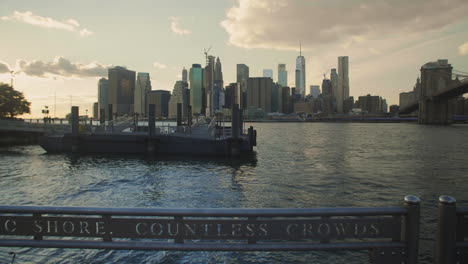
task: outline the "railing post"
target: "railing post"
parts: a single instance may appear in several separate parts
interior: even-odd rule
[[[410,195],[409,196],[405,196],[404,201],[404,205],[408,211],[405,221],[404,231],[406,246],[407,244],[407,263],[414,264],[418,262],[419,244],[419,236],[420,214],[420,201],[419,197]]]
[[[444,264],[448,264],[455,263],[456,241],[456,221],[457,223],[456,214],[456,201],[454,197],[444,195],[439,197],[438,217],[437,238],[437,248],[436,253],[437,263]]]

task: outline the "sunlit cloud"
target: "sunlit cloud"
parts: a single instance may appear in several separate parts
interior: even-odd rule
[[[176,34],[180,35],[184,35],[191,34],[191,31],[187,29],[182,28],[180,25],[180,18],[176,17],[170,17],[171,25],[171,30]]]
[[[465,42],[465,43],[459,46],[458,49],[459,54],[463,56],[468,55],[468,42]]]
[[[167,68],[167,65],[164,64],[159,62],[154,62],[153,65],[153,67],[160,69],[164,69]]]
[[[17,63],[18,72],[22,72],[27,75],[31,76],[44,77],[54,77],[58,76],[65,77],[76,77],[80,78],[85,77],[102,77],[107,76],[108,72],[108,68],[112,65],[105,65],[98,62],[93,62],[86,64],[79,63],[73,62],[65,58],[61,57],[56,57],[53,61],[49,62],[45,61],[37,60],[28,61],[24,60],[18,60]]]
[[[327,1],[262,0],[237,0],[233,6],[227,10],[225,19],[220,24],[228,34],[228,44],[244,48],[259,48],[289,50],[298,49],[300,40],[305,50],[312,50],[320,45],[339,44],[345,48],[355,45],[361,45],[371,39],[392,39],[396,36],[417,34],[439,29],[465,19],[468,12],[468,6],[465,0],[427,0],[423,1],[365,0],[360,1],[361,5],[356,5],[354,1],[345,0]]]
[[[6,21],[16,21],[40,27],[64,30],[72,32],[76,32],[83,36],[88,36],[94,33],[86,28],[81,27],[78,21],[74,19],[69,19],[62,21],[57,20],[49,17],[45,17],[34,14],[30,11],[22,12],[14,11],[12,15],[0,17],[1,20]]]

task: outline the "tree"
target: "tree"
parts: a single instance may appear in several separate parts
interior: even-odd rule
[[[8,117],[13,118],[18,115],[26,113],[30,113],[30,107],[31,103],[27,101],[24,97],[23,93],[20,92],[13,89],[10,85],[6,84],[0,84],[0,118]]]

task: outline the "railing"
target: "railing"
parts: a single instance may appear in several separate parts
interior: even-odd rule
[[[419,218],[420,202],[418,197],[407,196],[402,207],[367,208],[280,209],[182,209],[130,208],[124,209],[110,208],[49,207],[27,206],[0,206],[0,247],[32,247],[156,250],[197,251],[300,251],[323,250],[370,250],[370,260],[374,263],[416,263],[418,254]]]
[[[437,247],[437,257],[438,263],[468,263],[468,241],[465,241],[465,238],[468,238],[468,207],[457,207],[455,198],[448,196],[441,196],[439,199],[438,220]]]

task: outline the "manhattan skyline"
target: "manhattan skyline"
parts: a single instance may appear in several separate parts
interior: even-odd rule
[[[190,69],[193,63],[205,66],[204,49],[212,46],[210,54],[222,59],[225,85],[236,81],[236,64],[245,64],[249,66],[251,78],[263,76],[263,69],[273,69],[273,80],[277,82],[277,64],[286,64],[288,85],[295,87],[295,61],[299,53],[299,41],[306,61],[306,87],[322,83],[323,74],[337,67],[337,56],[349,56],[349,78],[350,96],[379,95],[387,99],[388,104],[398,104],[399,93],[412,89],[422,64],[442,58],[448,59],[456,69],[468,70],[468,18],[464,15],[468,10],[466,1],[451,0],[440,3],[436,0],[407,2],[401,1],[362,1],[358,2],[342,1],[331,3],[324,1],[268,1],[264,0],[216,1],[207,0],[201,5],[192,1],[167,2],[139,1],[134,5],[122,1],[106,2],[83,1],[65,4],[57,1],[5,1],[0,2],[0,30],[9,40],[0,42],[0,82],[10,83],[10,70],[15,70],[14,87],[25,94],[27,99],[32,102],[32,114],[24,117],[42,117],[41,111],[45,105],[53,106],[55,94],[57,101],[57,116],[68,114],[70,103],[91,111],[93,102],[97,102],[97,82],[102,77],[107,77],[107,66],[126,66],[131,70],[150,73],[152,90],[172,90],[176,81],[180,80],[183,67]],[[328,13],[327,19],[323,19],[322,13]]]

